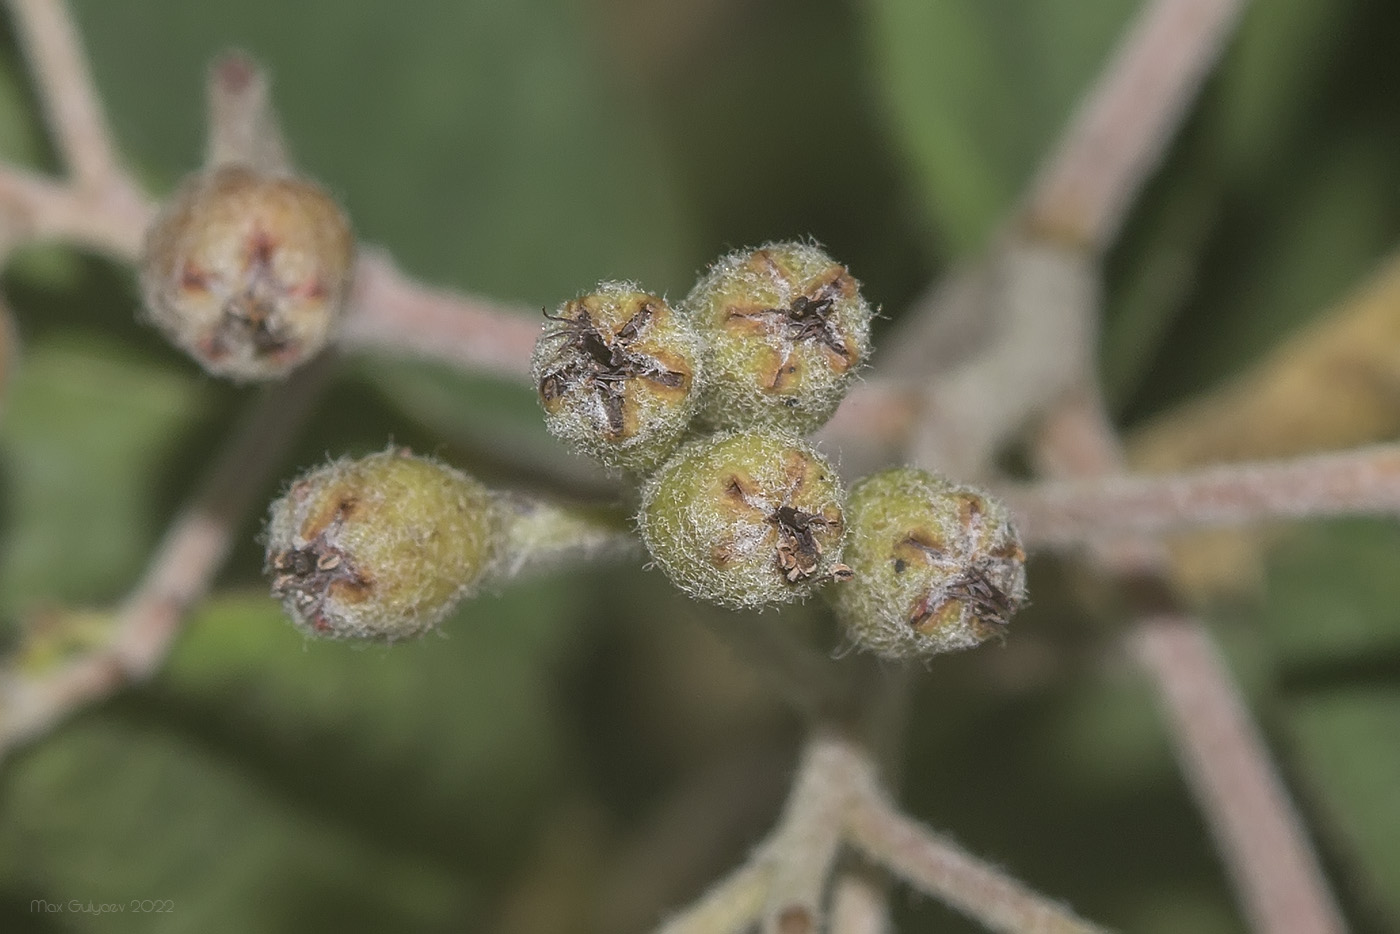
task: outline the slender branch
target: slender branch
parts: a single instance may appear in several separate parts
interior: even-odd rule
[[[8,0],[13,20],[34,77],[34,82],[57,148],[79,187],[97,189],[126,183],[115,148],[70,9],[63,0]]]
[[[840,735],[818,728],[806,747],[788,804],[777,827],[746,864],[693,907],[662,928],[658,934],[717,934],[740,931],[760,919],[766,934],[808,934],[823,929],[823,897],[830,886],[840,846],[849,841],[877,863],[997,931],[1036,934],[1092,934],[1102,931],[899,813],[888,801],[869,751]],[[842,923],[861,922],[863,931],[877,931],[882,913],[879,888],[862,882],[863,890],[847,892]],[[862,902],[853,912],[852,899]]]
[[[829,930],[831,934],[887,934],[891,931],[888,904],[888,875],[867,864],[842,867],[832,885]]]
[[[930,406],[916,452],[919,462],[973,477],[986,466],[978,461],[1022,428],[1028,415],[1045,409],[1064,388],[1065,369],[1055,369],[1066,334],[1045,322],[1068,324],[1070,337],[1089,335],[1081,346],[1068,345],[1073,359],[1094,346],[1092,319],[1060,318],[1060,302],[1031,302],[1026,311],[1049,310],[1044,319],[1018,315],[1001,294],[1000,268],[1028,242],[1082,249],[1085,260],[1102,252],[1112,240],[1136,194],[1155,167],[1245,6],[1245,0],[1148,0],[1045,162],[1021,205],[983,257],[963,263],[916,302],[899,327],[884,361],[886,375],[934,385],[927,393]],[[1029,323],[1030,333],[1047,334],[1052,342],[1037,355],[1031,341],[1020,340],[1021,328]],[[957,421],[971,399],[973,412],[992,402],[987,418]]]
[[[1400,512],[1400,445],[1387,444],[1275,462],[1227,465],[1165,476],[1126,475],[1085,480],[1054,481],[1024,488],[999,491],[1015,515],[1019,532],[1029,548],[1080,545],[1108,534],[1169,532],[1205,526],[1229,525],[1284,518],[1289,519]]]
[[[818,732],[808,742],[785,810],[778,827],[761,850],[761,858],[774,865],[763,915],[762,934],[813,934],[824,929],[824,898],[842,843],[844,816],[855,781],[849,744],[838,738]]]
[[[10,235],[22,241],[64,241],[103,253],[123,262],[134,263],[139,256],[145,230],[154,214],[154,205],[126,185],[99,189],[81,189],[0,163],[0,221],[11,229]]]
[[[1085,244],[1100,252],[1112,243],[1136,194],[1153,171],[1246,6],[1246,0],[1151,0],[1142,11],[1042,168],[1021,211],[1022,223],[1055,239]]]
[[[992,930],[1009,934],[1091,934],[1105,930],[1079,918],[1067,909],[1039,895],[898,811],[877,796],[867,796],[858,801],[847,818],[852,842],[865,853],[926,894],[938,898]]]
[[[1098,272],[1087,253],[1077,247],[1014,238],[1003,243],[992,260],[996,274],[984,297],[996,317],[997,338],[960,366],[926,383],[922,416],[915,429],[910,451],[913,462],[963,478],[982,476],[1001,447],[1024,428],[1034,416],[1070,388],[1090,364],[1090,349],[1095,346]]]
[[[259,490],[268,482],[273,468],[312,411],[331,364],[324,359],[297,373],[285,385],[268,390],[254,405],[250,416],[219,453],[199,491],[177,516],[148,564],[146,573],[120,610],[110,643],[53,671],[40,673],[4,672],[0,684],[0,758],[11,748],[44,732],[76,709],[111,694],[125,684],[148,679],[164,659],[191,606],[205,594],[227,556],[235,534]]]
[[[564,565],[636,557],[642,554],[641,545],[631,526],[628,513],[616,507],[587,507],[558,504],[519,494],[503,494],[498,498],[506,515],[504,531],[503,559],[491,574],[497,582],[504,582],[528,573],[533,574],[543,573]]]
[[[211,67],[207,85],[208,126],[205,162],[206,168],[234,164],[247,165],[260,172],[274,174],[290,171],[289,160],[276,113],[271,104],[269,82],[265,73],[242,52],[230,52],[217,59]]]
[[[1239,898],[1256,930],[1264,934],[1337,934],[1345,927],[1309,840],[1228,669],[1220,662],[1210,633],[1197,621],[1161,607],[1173,603],[1166,557],[1161,545],[1148,539],[1128,538],[1094,549],[1096,562],[1138,584],[1136,589],[1154,609],[1144,613],[1128,634],[1135,658],[1156,686],[1171,726],[1177,757],[1214,836]],[[1122,453],[1097,393],[1085,388],[1052,413],[1036,447],[1041,465],[1051,475],[1102,477],[1120,468]]]
[[[518,380],[528,378],[530,357],[541,327],[538,313],[507,307],[485,300],[425,286],[403,275],[387,252],[365,247],[357,264],[350,312],[341,335],[342,345],[351,350],[372,350],[423,357]]]
[[[680,913],[673,916],[657,929],[656,934],[739,934],[749,928],[757,919],[767,897],[772,868],[764,862],[750,861],[745,863],[710,889],[702,898]]]
[[[1325,877],[1305,842],[1306,832],[1280,780],[1269,764],[1269,755],[1207,631],[1193,620],[1166,614],[1141,620],[1130,634],[1130,646],[1144,669],[1153,675],[1181,763],[1195,794],[1211,818],[1210,825],[1245,902],[1245,909],[1254,929],[1271,934],[1339,934],[1347,928],[1327,889]]]

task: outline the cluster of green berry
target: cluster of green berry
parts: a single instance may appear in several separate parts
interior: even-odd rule
[[[863,480],[848,496],[835,469],[806,438],[832,416],[868,358],[872,312],[848,270],[811,243],[787,241],[720,258],[676,307],[631,283],[607,282],[549,314],[531,364],[549,430],[572,447],[641,483],[637,528],[655,564],[688,595],[733,609],[761,608],[826,594],[857,645],[888,657],[909,657],[968,647],[999,633],[1024,599],[1024,556],[1004,508],[983,494],[914,469],[891,470]],[[213,166],[184,183],[148,234],[142,281],[150,318],[213,373],[239,380],[279,378],[320,351],[331,338],[346,296],[354,251],[349,222],[322,189],[285,169],[235,161]],[[509,564],[504,499],[449,466],[393,448],[366,458],[333,462],[303,475],[272,507],[267,529],[267,572],[290,617],[308,633],[337,638],[400,640],[431,629],[490,573]]]
[[[868,356],[872,312],[848,270],[813,244],[789,241],[731,254],[718,261],[676,307],[630,283],[603,283],[593,292],[565,303],[550,319],[535,349],[533,371],[550,431],[582,452],[641,479],[641,501],[636,524],[652,559],[678,587],[695,598],[741,610],[798,601],[819,590],[828,595],[856,645],[889,657],[909,657],[968,647],[999,633],[1024,599],[1024,555],[1003,507],[983,494],[914,469],[891,470],[866,479],[848,497],[833,467],[805,437],[830,419]]]

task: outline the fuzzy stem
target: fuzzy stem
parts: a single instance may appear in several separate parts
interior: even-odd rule
[[[859,864],[842,867],[832,885],[829,925],[829,934],[887,934],[891,931],[888,906],[888,894],[889,884],[887,875],[872,866]]]
[[[290,171],[290,165],[276,113],[271,102],[269,84],[265,73],[243,52],[235,51],[225,54],[215,61],[209,72],[207,87],[208,122],[205,167],[212,168],[228,165],[245,165],[261,173],[284,174]]]
[[[56,147],[78,186],[91,189],[103,188],[123,178],[112,139],[71,12],[63,0],[9,0],[12,18],[27,58]]]
[[[1092,550],[1098,565],[1138,584],[1137,590],[1158,607],[1141,615],[1128,636],[1136,658],[1157,689],[1170,722],[1177,758],[1210,828],[1247,915],[1260,934],[1336,934],[1345,928],[1316,856],[1265,745],[1254,726],[1230,671],[1222,664],[1208,631],[1198,622],[1160,608],[1161,601],[1172,602],[1168,565],[1162,546],[1148,539],[1127,538]],[[1037,456],[1048,474],[1100,478],[1120,468],[1122,452],[1097,392],[1085,387],[1052,413],[1037,445]]]
[[[925,407],[913,435],[910,451],[912,462],[963,478],[975,478],[985,473],[998,450],[1048,404],[1069,389],[1088,366],[1095,341],[1098,270],[1087,253],[1079,247],[1014,238],[1000,245],[989,261],[996,271],[984,297],[998,329],[998,339],[957,367],[928,381],[923,393]]]
[[[891,807],[885,800],[873,795],[858,800],[847,818],[852,842],[869,856],[924,893],[936,897],[992,930],[1009,934],[1100,934],[1104,929],[1078,918],[1069,910],[1041,896]]]
[[[768,864],[760,862],[747,862],[716,884],[700,899],[662,924],[654,934],[739,934],[749,928],[758,917],[767,897],[772,869]]]
[[[538,313],[426,286],[405,276],[386,251],[362,248],[355,270],[355,283],[348,316],[341,337],[344,346],[352,350],[369,350],[415,356],[446,362],[464,369],[522,380],[529,376],[529,363],[542,321]]]
[[[1328,893],[1324,876],[1306,841],[1306,832],[1276,772],[1270,767],[1268,752],[1206,629],[1189,618],[1168,615],[1142,619],[1131,632],[1130,647],[1157,687],[1183,771],[1210,820],[1209,824],[1244,902],[1253,930],[1270,934],[1341,934],[1346,925]]]
[[[121,185],[94,190],[72,186],[10,166],[0,164],[0,222],[11,229],[6,233],[19,243],[38,241],[64,241],[100,252],[122,262],[134,263],[139,256],[146,228],[155,214],[155,206],[132,187]]]
[[[1371,514],[1393,514],[1400,510],[1400,445],[1387,444],[1275,462],[1225,465],[1165,476],[1119,476],[1047,482],[1035,486],[999,491],[1016,517],[1017,527],[1027,547],[1044,548],[1080,545],[1106,535],[1171,532],[1206,526],[1233,525],[1267,520]]]
[[[1038,177],[1021,212],[1023,224],[1052,238],[1085,244],[1100,252],[1113,242],[1133,199],[1156,166],[1247,4],[1244,0],[1151,0],[1141,11],[1094,88],[1084,100]]]
[[[641,546],[631,527],[626,513],[619,509],[556,504],[517,494],[501,494],[498,498],[505,514],[505,543],[503,557],[492,575],[499,581],[510,580],[527,573],[538,574],[565,565],[631,557],[641,555]]]
[[[773,865],[771,884],[763,914],[762,934],[813,934],[824,929],[824,898],[842,844],[843,819],[853,781],[847,742],[819,733],[813,736],[804,752],[793,788],[778,827],[762,849],[762,859]]]

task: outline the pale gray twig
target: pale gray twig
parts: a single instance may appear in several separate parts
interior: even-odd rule
[[[403,274],[386,251],[362,247],[355,271],[355,284],[349,313],[340,336],[341,345],[350,350],[366,350],[442,361],[472,371],[521,380],[529,376],[529,362],[542,320],[538,313],[423,285]]]
[[[1099,253],[1113,242],[1137,193],[1156,167],[1248,3],[1244,0],[1148,0],[1089,95],[1083,99],[1068,128],[1041,169],[1021,209],[1018,223],[1051,239],[1084,244]]]
[[[43,110],[57,148],[77,187],[96,190],[127,183],[127,177],[121,167],[84,51],[68,5],[62,0],[8,0],[13,22],[26,55]]]
[[[1244,903],[1245,912],[1254,930],[1268,934],[1341,934],[1347,927],[1327,888],[1327,881],[1307,841],[1307,833],[1276,771],[1271,767],[1263,738],[1258,733],[1208,630],[1188,617],[1168,614],[1140,619],[1129,634],[1129,648],[1152,678],[1176,744],[1177,755],[1198,802],[1210,817],[1209,824]]]
[[[1100,934],[1105,930],[1077,917],[1068,909],[1033,892],[945,838],[919,824],[876,795],[866,795],[857,801],[847,819],[852,841],[864,853],[919,890],[959,910],[991,930],[1007,934]]]
[[[281,128],[270,98],[269,81],[265,72],[242,52],[230,52],[217,59],[211,67],[207,82],[207,120],[205,168],[242,164],[264,174],[282,174],[290,171],[290,162]]]
[[[1051,548],[1082,545],[1105,537],[1126,534],[1158,534],[1211,526],[1235,525],[1273,520],[1400,513],[1400,444],[1381,444],[1344,451],[1269,462],[1222,465],[1168,475],[1120,475],[1079,480],[1051,481],[1024,487],[999,489],[998,494],[1011,508],[1023,541],[1029,548]]]
[[[1216,842],[1244,911],[1259,934],[1338,934],[1346,928],[1314,851],[1229,670],[1220,661],[1210,632],[1197,620],[1159,605],[1171,601],[1169,567],[1162,546],[1150,539],[1128,537],[1105,542],[1091,551],[1097,564],[1135,584],[1155,608],[1142,614],[1127,633],[1133,656],[1155,685],[1169,723],[1176,755]],[[1121,468],[1121,451],[1096,391],[1086,388],[1070,397],[1050,416],[1036,448],[1041,466],[1052,475],[1102,478]]]
[[[768,863],[760,861],[747,861],[714,885],[706,894],[679,913],[671,917],[656,930],[655,934],[741,934],[753,925],[761,912],[768,893],[772,869]]]

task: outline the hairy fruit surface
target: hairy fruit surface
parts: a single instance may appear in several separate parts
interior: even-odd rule
[[[731,254],[720,259],[696,285],[682,305],[706,342],[710,385],[703,413],[706,422],[718,428],[766,427],[803,435],[821,426],[837,408],[869,352],[870,309],[849,272],[816,245],[789,241]]]
[[[658,466],[676,446],[696,413],[701,350],[694,330],[662,298],[642,291],[631,283],[606,282],[591,293],[565,303],[550,320],[536,345],[531,367],[549,431],[573,447],[610,467],[645,472]]]
[[[821,583],[847,574],[839,559],[845,528],[843,510],[844,491],[832,466],[807,442],[790,435],[752,430],[709,437],[684,445],[643,487],[638,526],[651,556],[672,582],[693,597],[735,609],[793,602],[808,595]]]
[[[292,484],[284,496],[272,504],[267,529],[266,568],[274,593],[298,627],[315,636],[392,641],[415,636],[435,627],[491,568],[500,536],[497,504],[491,493],[474,479],[441,463],[393,448],[357,460],[341,459],[307,473]]]
[[[847,507],[849,531],[845,556],[854,577],[833,592],[833,603],[850,636],[859,647],[889,658],[919,657],[973,647],[990,638],[1004,636],[1011,616],[1025,603],[1025,553],[1002,503],[977,490],[954,484],[934,474],[911,468],[898,468],[872,475],[853,487]]]

